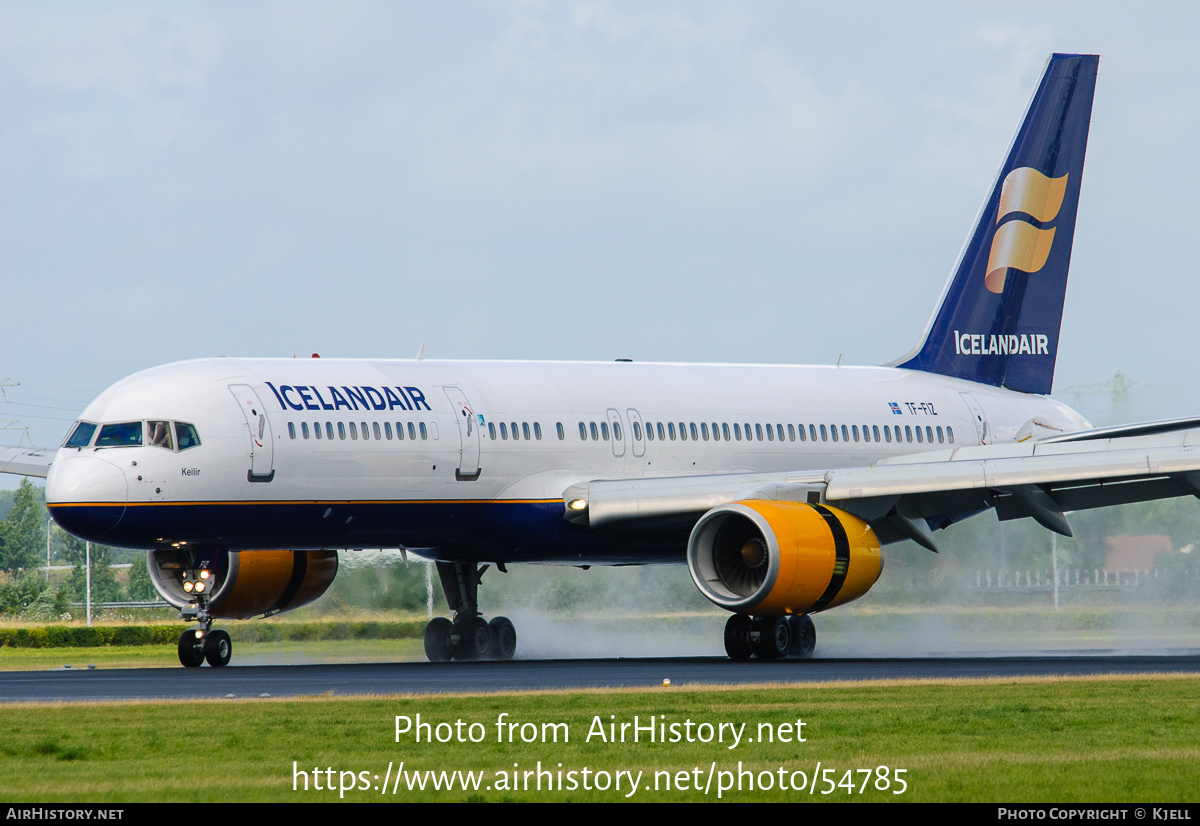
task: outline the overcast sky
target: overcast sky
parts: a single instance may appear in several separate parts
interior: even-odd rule
[[[38,444],[57,444],[81,407],[113,380],[158,363],[209,355],[413,356],[424,341],[428,358],[613,359],[740,362],[881,363],[906,353],[921,333],[1047,57],[1052,51],[1100,53],[1101,62],[1055,389],[1058,396],[1099,421],[1113,415],[1102,387],[1094,388],[1120,369],[1136,383],[1130,414],[1142,418],[1200,413],[1193,354],[1200,283],[1191,250],[1200,220],[1198,9],[1194,4],[805,4],[790,2],[285,3],[3,4],[0,13],[0,257],[5,307],[0,332],[0,376],[18,380],[0,417],[21,420]]]

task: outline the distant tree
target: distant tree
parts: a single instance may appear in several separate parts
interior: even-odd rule
[[[111,566],[111,549],[105,546],[94,544],[91,547],[91,590],[93,602],[119,601],[124,597]],[[86,601],[87,574],[86,568],[87,550],[84,540],[65,534],[61,554],[64,560],[75,566],[64,585],[74,601]]]
[[[147,557],[145,553],[140,553],[133,561],[128,584],[128,596],[130,600],[139,601],[149,601],[157,599],[158,595],[149,576],[147,564]]]
[[[46,528],[40,489],[35,488],[26,477],[21,482],[14,496],[13,504],[0,528],[0,569],[13,572],[19,569],[31,569],[37,567],[45,548]]]
[[[36,602],[41,595],[50,587],[43,577],[36,573],[27,571],[18,576],[0,584],[0,614],[18,614]]]

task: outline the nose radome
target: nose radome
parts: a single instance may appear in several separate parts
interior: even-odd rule
[[[61,459],[53,463],[47,476],[46,489],[46,499],[48,505],[87,503],[115,503],[125,504],[127,500],[127,485],[124,472],[110,462],[90,456],[77,456]]]
[[[105,460],[89,456],[69,456],[56,460],[51,466],[46,483],[46,499],[55,521],[59,526],[78,537],[97,541],[116,527],[124,513],[127,497],[127,485],[124,473],[116,466]]]

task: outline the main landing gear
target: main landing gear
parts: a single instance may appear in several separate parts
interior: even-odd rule
[[[736,660],[745,660],[755,655],[762,659],[807,658],[812,656],[816,643],[816,628],[809,615],[791,615],[780,617],[753,617],[735,613],[727,621],[724,633],[725,650],[730,658]]]
[[[194,618],[200,622],[200,628],[186,630],[178,641],[178,654],[181,664],[188,668],[200,667],[206,660],[211,667],[223,667],[230,662],[232,654],[232,643],[229,634],[223,630],[212,630],[213,619],[206,610],[206,604],[202,604],[192,612],[185,610],[180,616],[184,618]]]
[[[427,657],[431,662],[442,662],[450,660],[512,659],[516,649],[516,632],[512,622],[507,617],[497,617],[487,622],[478,611],[478,585],[488,565],[476,567],[474,563],[455,563],[438,561],[436,566],[449,606],[455,613],[453,621],[442,617],[433,618],[425,628],[424,645]]]

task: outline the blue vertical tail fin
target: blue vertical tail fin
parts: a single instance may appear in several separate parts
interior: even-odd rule
[[[915,349],[892,366],[941,374],[1030,393],[1047,394],[1051,392],[1098,64],[1098,55],[1051,55],[1027,110],[923,338]]]

